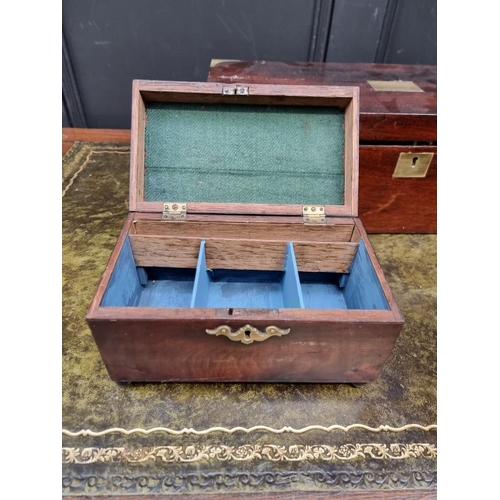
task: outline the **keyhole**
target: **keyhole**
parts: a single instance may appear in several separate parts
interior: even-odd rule
[[[246,330],[244,333],[246,339],[250,339],[251,330],[250,332],[250,330]]]
[[[419,158],[417,157],[413,157],[412,162],[412,163],[411,167],[414,168],[416,167],[416,164]]]

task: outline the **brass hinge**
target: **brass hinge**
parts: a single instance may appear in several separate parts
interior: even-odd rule
[[[181,222],[185,221],[186,217],[187,209],[187,204],[183,202],[167,202],[163,204],[162,221],[172,221]]]
[[[249,87],[245,86],[235,85],[237,86],[223,86],[222,89],[222,94],[225,95],[241,95],[245,96],[249,95]]]
[[[303,206],[302,210],[304,223],[307,224],[319,224],[326,225],[326,218],[324,206],[318,206]]]

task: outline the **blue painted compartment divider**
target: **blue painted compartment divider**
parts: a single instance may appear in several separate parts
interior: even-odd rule
[[[284,272],[226,270],[220,271],[208,271],[206,266],[205,247],[205,241],[201,242],[191,307],[230,308],[263,308],[274,309],[286,307],[291,308],[303,308],[303,303],[295,258],[292,244],[288,242]]]
[[[283,308],[320,309],[389,309],[387,301],[362,239],[348,274],[315,272],[299,272],[292,242],[287,243],[283,271],[208,269],[206,263],[205,241],[201,241],[196,269],[156,268],[136,267],[130,242],[127,237],[100,305],[110,307],[216,308],[278,309]]]
[[[205,249],[205,241],[201,241],[194,284],[190,306],[193,308],[198,307],[206,307],[208,299],[210,284],[210,279],[207,271]]]
[[[366,310],[379,309],[384,309],[388,310],[389,306],[377,275],[368,255],[363,239],[360,239],[358,249],[350,269],[349,277],[344,290],[344,297],[348,309],[362,309]]]
[[[299,277],[293,245],[290,241],[287,245],[287,248],[285,266],[285,270],[282,282],[282,290],[284,307],[291,308],[304,308],[304,302]]]
[[[134,306],[138,305],[142,290],[130,243],[129,238],[127,237],[122,248],[103,298],[101,304],[103,306],[119,307]]]

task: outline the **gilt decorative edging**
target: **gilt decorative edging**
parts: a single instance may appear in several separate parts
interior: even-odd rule
[[[129,155],[130,153],[128,147],[124,150],[120,147],[111,148],[107,147],[101,149],[93,147],[85,143],[80,149],[75,148],[75,144],[81,144],[76,142],[63,158],[63,176],[64,174],[64,166],[68,164],[70,156],[74,154],[79,155],[86,155],[85,160],[83,160],[79,169],[68,179],[63,178],[63,184],[68,181],[62,192],[62,197],[64,197],[71,186],[87,165],[88,163],[93,162],[92,157],[95,154],[104,154],[108,153]]]
[[[110,434],[132,435],[135,434],[147,435],[157,433],[163,433],[171,435],[205,435],[217,432],[232,434],[239,432],[249,434],[254,432],[263,431],[275,434],[289,433],[294,434],[302,434],[311,431],[322,431],[326,432],[339,431],[348,432],[355,429],[363,430],[376,433],[383,432],[389,432],[400,433],[408,430],[437,431],[437,425],[433,424],[425,426],[418,424],[407,424],[403,426],[397,427],[386,425],[381,425],[377,427],[373,427],[362,424],[352,424],[345,426],[334,424],[329,426],[313,425],[300,428],[294,428],[290,426],[284,426],[280,428],[275,428],[262,425],[258,425],[251,427],[243,427],[239,426],[230,428],[224,427],[212,427],[200,430],[192,428],[185,428],[178,430],[171,429],[166,427],[156,427],[148,429],[139,428],[127,429],[117,427],[107,429],[100,431],[94,431],[90,429],[84,429],[74,432],[66,429],[62,429],[62,434],[72,437],[87,436],[98,437]]]
[[[426,443],[392,444],[368,443],[370,444],[346,444],[339,446],[317,445],[292,445],[287,447],[276,445],[248,445],[236,446],[214,445],[208,446],[202,445],[143,447],[130,449],[117,447],[103,448],[94,447],[80,448],[62,448],[63,463],[80,464],[125,462],[130,463],[140,463],[149,461],[174,462],[195,462],[212,460],[225,461],[252,461],[256,460],[281,461],[305,461],[318,460],[331,462],[336,461],[347,461],[357,459],[402,460],[410,458],[437,458],[437,450],[435,445]]]
[[[101,492],[151,494],[179,492],[238,490],[242,491],[252,489],[256,491],[273,490],[283,486],[292,486],[294,489],[301,486],[325,487],[329,490],[371,490],[394,489],[423,489],[436,488],[437,478],[436,469],[417,471],[413,470],[404,473],[364,471],[355,472],[349,471],[324,471],[320,470],[280,472],[270,471],[226,473],[222,472],[201,472],[152,475],[144,474],[78,475],[62,476],[63,494],[83,494],[87,495]]]

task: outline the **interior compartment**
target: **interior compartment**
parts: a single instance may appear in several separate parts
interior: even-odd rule
[[[329,272],[299,272],[299,276],[305,308],[310,309],[363,309],[367,310],[380,309],[390,309],[379,280],[367,253],[363,239],[360,239],[356,253],[347,273]]]
[[[304,309],[390,309],[363,241],[311,243],[299,242],[241,240],[202,240],[194,238],[175,238],[129,235],[125,241],[102,299],[101,307],[127,307],[261,309],[299,308]]]
[[[147,270],[143,267],[137,266],[132,250],[130,239],[126,238],[115,266],[102,300],[101,305],[111,307],[190,307],[196,269],[182,268],[151,268]]]
[[[191,269],[161,268],[138,268],[138,272],[144,276],[143,281],[142,288],[137,306],[140,307],[190,307],[195,276],[195,270]]]
[[[206,262],[205,241],[201,241],[200,251],[193,293],[192,307],[235,308],[264,308],[268,309],[291,308],[304,308],[303,303],[295,258],[292,243],[287,243],[284,267],[283,271],[241,270],[228,269],[220,270],[212,270],[208,268]]]
[[[200,302],[199,307],[222,308],[278,309],[285,307],[283,296],[283,281],[284,273],[277,271],[251,271],[222,269],[208,272],[209,281],[206,294]]]
[[[340,283],[344,280],[347,275],[336,273],[324,273],[300,272],[299,275],[303,297],[304,305],[306,309],[347,309],[346,303],[344,298],[343,289]]]

